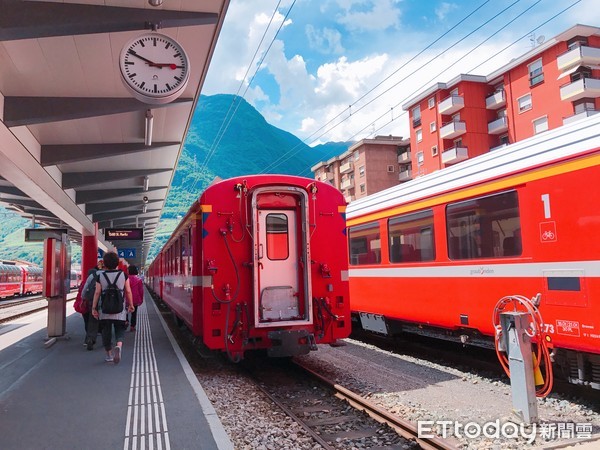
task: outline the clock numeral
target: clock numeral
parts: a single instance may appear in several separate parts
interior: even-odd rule
[[[180,77],[174,76],[175,80],[177,80],[177,82],[181,82],[182,79]]]
[[[143,41],[144,40],[139,40],[138,43],[143,47],[145,47],[145,45]]]
[[[177,52],[179,53],[177,53],[174,55],[172,56],[176,58],[181,56],[181,53]]]
[[[133,79],[133,78],[137,76],[137,73],[131,73],[133,74],[129,74],[129,78]]]
[[[171,48],[171,44],[167,42],[166,46],[163,48],[168,49],[169,49],[170,46]]]
[[[156,48],[157,44],[157,40],[155,37],[153,40],[153,44]]]
[[[140,88],[143,88],[145,86],[145,82],[143,82],[140,84]]]
[[[157,91],[157,86],[158,85],[154,84],[154,93],[158,92]]]

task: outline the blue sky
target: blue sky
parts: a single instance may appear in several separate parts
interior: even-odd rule
[[[357,140],[377,134],[408,136],[408,119],[401,107],[405,100],[436,82],[447,82],[459,73],[487,74],[532,49],[533,40],[551,38],[578,23],[596,26],[600,23],[600,10],[597,0],[465,0],[445,1],[431,0],[232,0],[203,89],[202,94],[238,93],[261,112],[268,122],[294,134],[310,145],[331,141]],[[494,58],[489,57],[517,40],[514,44]],[[574,6],[551,20],[570,4]]]

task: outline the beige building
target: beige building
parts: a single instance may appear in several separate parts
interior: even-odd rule
[[[317,180],[330,183],[341,191],[348,202],[367,196],[411,179],[411,160],[409,139],[391,135],[389,136],[379,136],[369,139],[364,139],[349,147],[347,151],[327,161],[321,162],[310,168]]]

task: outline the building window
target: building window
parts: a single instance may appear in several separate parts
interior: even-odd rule
[[[388,165],[387,167],[387,171],[388,173],[392,173],[395,172],[395,168],[394,165]]]
[[[364,177],[365,173],[365,168],[364,166],[360,166],[359,169],[359,175],[360,177]]]
[[[437,146],[433,146],[431,149],[431,152],[432,156],[437,156],[438,154],[438,148]]]
[[[421,113],[420,106],[418,106],[412,109],[412,119],[413,127],[417,127],[417,126],[421,125]]]
[[[508,134],[504,134],[499,137],[500,145],[507,145],[511,142],[509,142],[509,138]]]
[[[432,133],[436,131],[437,127],[436,123],[435,121],[430,123],[430,132]]]
[[[568,50],[571,50],[578,47],[583,46],[588,46],[588,38],[583,36],[577,36],[567,41]]]
[[[428,108],[431,109],[435,106],[435,99],[436,98],[432,97],[428,99]]]
[[[366,190],[365,185],[366,184],[360,184],[359,189],[360,187],[360,193],[363,193],[364,194]]]
[[[421,142],[422,140],[422,129],[418,129],[417,131],[416,129],[416,140],[417,142]]]
[[[544,131],[548,130],[548,121],[547,116],[544,116],[533,121],[534,134],[537,134]]]
[[[354,160],[357,161],[359,159],[360,155],[359,151],[356,151],[354,154]]]
[[[422,166],[424,162],[424,155],[422,151],[421,151],[417,153],[416,157],[418,166]]]
[[[518,108],[520,113],[531,109],[532,107],[532,99],[531,94],[528,94],[522,97],[521,97],[517,100],[518,102]]]
[[[463,147],[463,143],[462,138],[459,138],[453,141],[455,149],[456,148],[461,148]]]
[[[576,114],[588,111],[594,111],[596,110],[595,106],[595,102],[593,98],[583,98],[573,102],[574,112]]]
[[[542,59],[541,58],[528,65],[529,73],[530,86],[536,85],[542,82],[544,79],[542,63]]]

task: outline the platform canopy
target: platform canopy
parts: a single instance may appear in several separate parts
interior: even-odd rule
[[[68,228],[71,240],[80,243],[83,235],[97,235],[99,247],[105,250],[117,247],[134,248],[136,256],[130,263],[143,265],[156,229],[192,117],[230,0],[118,0],[40,1],[0,0],[0,204],[43,226]],[[171,103],[151,105],[135,99],[125,87],[119,70],[119,56],[123,45],[136,36],[153,30],[177,39],[190,58],[191,76],[183,94]],[[111,242],[104,240],[104,228],[144,228],[144,240]],[[149,137],[148,118],[151,114],[152,133]]]

